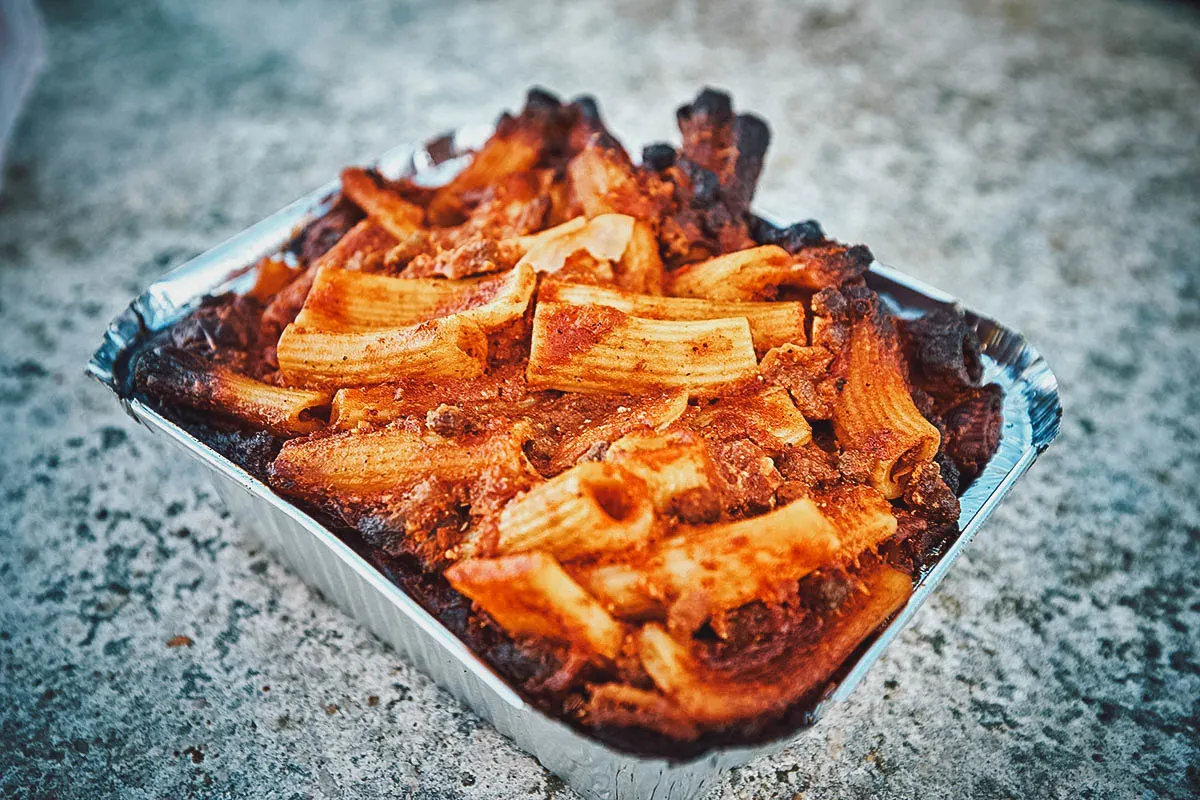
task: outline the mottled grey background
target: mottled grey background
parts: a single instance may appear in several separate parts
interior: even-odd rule
[[[673,108],[707,82],[731,88],[743,107],[765,114],[776,132],[760,206],[823,220],[828,229],[1026,332],[1058,371],[1067,413],[1061,438],[1015,491],[936,595],[851,699],[784,755],[734,772],[719,792],[726,798],[1166,798],[1200,793],[1200,592],[1200,14],[1193,6],[1129,0],[894,0],[874,2],[529,3],[139,2],[44,2],[50,63],[16,132],[0,208],[0,796],[51,797],[571,798],[569,790],[244,539],[209,492],[202,473],[144,435],[81,370],[104,326],[147,282],[328,179],[342,165],[517,104],[529,83],[599,94],[614,128],[633,143],[673,134]],[[180,634],[194,645],[167,647]]]

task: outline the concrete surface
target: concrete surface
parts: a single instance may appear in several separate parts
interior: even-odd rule
[[[706,81],[725,86],[772,122],[776,136],[760,206],[822,219],[829,229],[1030,334],[1060,374],[1067,412],[1061,439],[1021,484],[943,586],[852,698],[783,756],[734,772],[717,793],[724,798],[1168,798],[1200,793],[1200,592],[1200,389],[1200,15],[1194,6],[1129,0],[934,0],[798,3],[482,3],[478,4],[179,2],[41,3],[49,26],[49,64],[15,137],[0,212],[0,796],[30,797],[568,798],[571,792],[269,558],[247,545],[207,489],[202,475],[139,431],[81,370],[108,320],[151,279],[321,183],[343,164],[518,103],[528,83],[599,94],[616,129],[634,143],[672,133],[672,109]]]

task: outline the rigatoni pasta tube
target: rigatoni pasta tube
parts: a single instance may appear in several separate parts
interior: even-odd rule
[[[640,319],[606,306],[580,306],[540,302],[535,313],[527,375],[531,386],[577,392],[611,392],[635,394],[666,388],[686,388],[693,397],[717,387],[752,379],[758,368],[748,324],[744,318],[700,321],[665,321]]]
[[[542,288],[540,300],[577,305],[591,304],[609,306],[636,317],[665,320],[706,320],[743,317],[747,319],[756,351],[761,354],[779,345],[787,343],[805,344],[805,308],[802,302],[742,302],[720,301],[686,297],[670,297],[635,293],[604,287],[573,283],[551,283]]]
[[[724,254],[704,261],[688,264],[671,274],[668,289],[671,294],[720,300],[769,300],[776,296],[780,288],[787,287],[812,292],[858,280],[864,275],[872,260],[871,252],[863,246],[848,247],[833,242],[803,248],[793,255],[777,245],[766,245]]]
[[[346,168],[341,175],[343,193],[369,216],[399,241],[403,241],[421,227],[425,213],[421,207],[406,200],[396,193],[379,185],[371,174],[360,168]]]
[[[851,331],[846,379],[835,401],[832,420],[836,437],[842,448],[864,451],[874,458],[870,482],[885,498],[892,499],[902,494],[902,481],[917,463],[931,461],[936,454],[940,443],[940,433],[916,408],[901,369],[900,355],[894,332],[875,319],[867,318],[855,322]]]
[[[424,321],[434,316],[433,311],[444,305],[463,289],[464,282],[440,279],[409,279],[342,269],[323,268],[318,271],[304,304],[295,321],[300,327],[328,331],[351,331],[404,326]]]
[[[661,296],[664,278],[664,266],[660,256],[657,239],[650,224],[642,220],[635,220],[629,242],[616,268],[616,281],[623,289]]]
[[[620,466],[645,482],[656,511],[670,512],[676,499],[688,493],[710,491],[714,483],[715,467],[703,441],[689,431],[668,434],[636,433],[624,436],[612,443],[605,455],[605,461]]]
[[[571,578],[551,555],[542,551],[510,555],[493,559],[469,559],[452,565],[444,574],[452,586],[493,617],[500,626],[515,637],[528,636],[542,637],[571,645],[573,649],[609,660],[618,656],[624,636],[624,628],[607,613],[602,606]]]
[[[722,255],[706,260],[686,265],[670,275],[667,288],[670,294],[723,301],[770,300],[778,287],[786,282],[793,259],[787,251],[776,245],[763,245]]]
[[[753,717],[772,709],[784,708],[820,687],[852,652],[885,621],[904,605],[913,590],[910,576],[882,563],[874,563],[857,575],[860,590],[844,602],[836,615],[832,615],[815,641],[784,654],[766,676],[758,679],[731,678],[702,664],[689,650],[658,624],[644,625],[637,637],[638,653],[642,665],[660,691],[681,708],[686,717],[708,726],[718,726]]]
[[[687,594],[710,613],[737,607],[753,600],[767,598],[788,582],[796,581],[831,560],[837,554],[840,543],[836,528],[822,515],[812,500],[806,497],[758,517],[684,530],[628,563],[602,565],[581,571],[581,582],[618,616],[638,617],[664,610],[666,606]]]
[[[349,431],[363,425],[380,425],[396,420],[401,414],[397,412],[396,391],[394,384],[386,384],[362,387],[350,387],[339,389],[335,392],[332,400],[329,424],[331,429],[337,431]]]
[[[321,269],[294,324],[304,328],[343,332],[405,326],[452,314],[475,323],[487,333],[523,316],[536,286],[536,275],[530,267],[524,266],[499,275],[457,280],[434,278],[401,278],[347,270]]]
[[[332,497],[354,502],[376,497],[388,492],[403,491],[406,486],[430,474],[452,481],[466,480],[490,469],[500,474],[528,474],[532,472],[522,450],[525,428],[483,437],[470,442],[453,441],[431,434],[418,434],[399,426],[364,432],[351,432],[322,437],[292,440],[283,445],[271,468],[271,484],[283,493],[315,501]]]
[[[135,379],[140,389],[188,407],[227,414],[266,428],[277,435],[288,436],[311,433],[323,427],[322,410],[332,402],[330,392],[287,388],[264,383],[224,367],[214,365],[194,355],[178,349],[165,347],[148,351],[139,358],[135,371]]]
[[[374,384],[404,377],[448,378],[477,376],[483,372],[487,354],[487,338],[479,326],[469,320],[451,316],[413,326],[357,332],[327,332],[289,325],[280,337],[277,352],[280,371],[288,383],[302,386],[323,387]]]
[[[654,524],[654,510],[644,484],[615,465],[587,461],[532,489],[528,493],[509,502],[499,515],[497,552],[503,554],[536,550],[546,551],[562,562],[604,552],[637,548],[647,540]]]
[[[840,540],[839,555],[842,559],[854,559],[866,551],[872,551],[881,543],[894,535],[898,525],[892,505],[874,488],[864,485],[849,485],[816,492],[813,498],[821,512],[837,528]]]

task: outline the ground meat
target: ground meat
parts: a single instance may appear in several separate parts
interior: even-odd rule
[[[936,310],[916,320],[900,321],[898,325],[904,350],[914,381],[933,393],[962,390],[977,385],[982,375],[980,344],[976,333],[966,322],[962,315],[949,310]]]
[[[837,472],[848,482],[854,484],[865,484],[869,482],[872,471],[876,463],[876,457],[867,452],[855,450],[845,450],[838,455]]]
[[[428,429],[442,436],[449,437],[459,436],[476,431],[477,427],[473,418],[460,407],[443,403],[436,408],[427,412],[425,423]]]
[[[765,450],[748,439],[711,443],[711,451],[724,487],[725,509],[732,514],[760,513],[772,507],[776,489],[783,483],[783,479]]]
[[[717,494],[705,488],[693,488],[673,497],[667,511],[677,516],[683,523],[695,525],[716,522],[721,516],[721,501]]]
[[[799,447],[793,446],[788,448],[776,457],[775,464],[781,475],[790,482],[798,483],[808,491],[837,481],[839,477],[838,469],[832,455],[814,446]]]
[[[942,478],[937,463],[922,463],[913,469],[904,488],[903,497],[908,507],[927,519],[938,522],[952,522],[958,519],[959,505],[956,495]]]
[[[947,455],[943,449],[935,456],[934,461],[938,466],[941,472],[942,478],[950,489],[957,497],[966,487],[967,483],[962,480],[958,467],[953,460]],[[942,441],[946,441],[946,435],[943,431]]]
[[[385,271],[392,274],[398,274],[415,258],[422,255],[431,257],[435,256],[436,251],[427,232],[423,230],[417,230],[386,253],[383,263]]]
[[[933,522],[907,510],[898,508],[895,512],[898,527],[894,537],[881,546],[880,555],[897,568],[918,576],[928,567],[937,561],[943,546],[958,533],[956,522]]]
[[[406,277],[441,277],[456,279],[482,274],[501,272],[512,268],[519,259],[519,252],[513,247],[505,243],[481,238],[451,249],[443,250],[435,255],[421,253],[411,259],[403,273]]]
[[[823,569],[804,577],[799,584],[799,596],[806,606],[818,611],[828,611],[838,608],[849,596],[852,588],[849,576],[837,569]]]
[[[971,390],[956,398],[953,405],[941,411],[939,415],[947,434],[944,440],[944,449],[957,467],[964,482],[973,480],[996,451],[1002,434],[1002,421],[1001,410],[1003,398],[1002,390],[995,384],[989,384],[983,387]]]
[[[257,330],[263,307],[256,301],[248,297],[231,294],[224,295],[206,298],[198,309],[175,325],[170,331],[171,343],[184,350],[206,356],[225,355],[230,350],[245,352],[252,348],[257,340]]]
[[[708,627],[701,630],[695,641],[695,651],[700,661],[715,669],[735,670],[742,674],[751,675],[756,671],[769,669],[781,656],[817,635],[820,629],[820,619],[794,598],[785,603],[772,603],[754,602],[715,616]]]
[[[363,212],[354,204],[339,196],[329,211],[303,228],[285,249],[295,254],[303,264],[311,264],[331,248],[356,224],[364,218]]]
[[[787,390],[797,408],[806,419],[828,419],[832,416],[833,402],[836,395],[832,381],[828,380],[828,368],[835,354],[824,347],[789,347],[773,350],[761,361],[760,370],[765,380]]]

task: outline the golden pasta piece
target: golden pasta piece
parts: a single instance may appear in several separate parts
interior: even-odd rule
[[[719,438],[750,438],[766,449],[777,451],[787,446],[801,446],[813,440],[811,426],[797,408],[786,390],[778,386],[765,386],[756,391],[736,396],[719,398],[710,404],[702,406],[695,420],[696,427],[707,436]]]
[[[689,264],[671,274],[669,293],[694,297],[704,297],[716,300],[771,300],[783,287],[812,292],[860,280],[866,272],[872,260],[871,252],[863,246],[848,247],[835,243],[826,243],[803,248],[793,255],[777,245],[764,245],[728,253],[703,261]]]
[[[333,395],[329,424],[331,429],[337,431],[349,431],[364,425],[383,425],[396,419],[401,415],[394,413],[396,388],[391,383],[372,386],[339,388]]]
[[[582,569],[579,580],[617,616],[636,618],[663,612],[686,595],[689,606],[702,605],[709,614],[737,607],[753,600],[772,597],[783,585],[794,582],[835,558],[841,545],[836,528],[822,515],[813,501],[806,497],[758,517],[684,530],[627,563],[616,563]]]
[[[644,485],[618,467],[596,462],[585,462],[536,487],[506,505],[499,516],[497,552],[503,554],[539,550],[549,553],[562,562],[605,552],[635,549],[647,541],[655,522],[654,509]]]
[[[785,343],[805,343],[805,308],[802,302],[731,302],[679,297],[670,297],[640,294],[592,285],[556,282],[543,286],[539,300],[576,305],[605,305],[639,318],[665,320],[706,320],[744,317],[748,322],[756,352],[760,354]]]
[[[670,294],[681,296],[723,301],[771,300],[779,286],[786,285],[793,258],[787,251],[776,245],[763,245],[721,255],[702,261],[689,264],[670,274],[667,287]]]
[[[520,236],[513,240],[505,240],[515,243],[522,255],[536,249],[547,242],[574,233],[587,226],[588,221],[585,216],[577,216],[555,226],[533,233]]]
[[[507,176],[532,169],[540,159],[542,148],[539,133],[536,129],[519,124],[519,119],[510,124],[499,128],[473,156],[470,162],[448,183],[436,191],[430,203],[428,216],[433,224],[447,224],[463,213],[463,196],[498,183]]]
[[[877,562],[858,575],[861,589],[844,602],[822,630],[817,641],[790,651],[761,678],[749,679],[726,675],[699,662],[688,648],[657,624],[644,625],[637,636],[638,651],[642,665],[660,691],[683,711],[686,717],[705,727],[717,727],[772,711],[778,713],[821,687],[850,654],[904,605],[913,590],[909,575]]]
[[[573,227],[570,222],[553,229],[562,233],[543,239],[525,253],[518,265],[531,265],[538,273],[557,273],[574,253],[584,251],[599,262],[617,262],[623,257],[633,235],[635,220],[631,217],[619,214],[605,214],[589,220],[583,226]]]
[[[566,644],[579,651],[606,660],[616,659],[626,632],[597,602],[566,573],[553,556],[543,552],[530,552],[489,559],[470,559],[453,564],[444,575],[454,588],[471,599],[511,635],[539,637]]]
[[[880,493],[870,486],[859,485],[837,487],[816,493],[813,498],[821,512],[838,530],[840,541],[840,556],[847,559],[853,559],[865,552],[871,551],[896,533],[898,523],[892,506]]]
[[[468,442],[453,441],[431,434],[421,434],[399,427],[389,427],[366,432],[349,432],[318,438],[292,440],[284,444],[271,468],[271,484],[283,493],[316,502],[334,498],[356,503],[398,492],[430,474],[430,464],[437,464],[437,476],[450,481],[467,481],[489,470],[508,475],[533,475],[522,449],[528,429],[519,427],[509,432],[497,433]]]
[[[324,427],[323,411],[331,402],[330,392],[287,388],[268,384],[240,374],[228,368],[212,364],[184,351],[173,348],[159,348],[147,352],[138,359],[135,376],[139,389],[187,407],[227,414],[263,427],[280,436],[291,436],[311,433]]]
[[[630,240],[617,266],[616,273],[616,281],[619,286],[628,291],[656,295],[662,295],[664,276],[664,267],[660,254],[657,240],[650,224],[642,220],[635,220]]]
[[[486,277],[455,280],[435,278],[402,278],[337,269],[320,269],[296,322],[301,328],[341,332],[401,327],[453,314],[464,320],[470,320],[486,332],[493,331],[523,316],[536,286],[537,278],[531,267],[523,266],[505,273]]]
[[[940,444],[940,433],[915,406],[901,368],[899,348],[890,329],[884,331],[874,319],[864,319],[853,324],[848,351],[848,367],[845,382],[835,401],[832,420],[838,443],[845,449],[861,450],[875,458],[875,464],[871,474],[871,484],[886,498],[893,499],[901,495],[903,481],[916,465],[934,459]]]
[[[535,313],[527,376],[531,386],[577,392],[610,392],[638,394],[665,388],[684,388],[694,397],[721,387],[749,380],[757,374],[757,363],[748,324],[744,318],[697,321],[662,321],[637,318],[606,306],[581,306],[553,303],[539,303]]]
[[[677,499],[693,493],[711,493],[716,482],[714,464],[703,441],[688,432],[662,434],[646,432],[627,435],[612,443],[605,455],[605,461],[618,465],[644,482],[648,488],[655,509],[663,514],[677,509],[675,505]]]
[[[434,310],[445,305],[475,281],[455,281],[440,279],[407,279],[342,269],[321,268],[316,273],[312,287],[294,323],[300,327],[331,332],[356,331],[411,325],[432,318]]]
[[[348,168],[342,171],[342,192],[373,220],[399,241],[403,241],[421,228],[424,217],[424,209],[406,200],[396,193],[379,185],[370,173],[360,168]]]
[[[277,352],[280,371],[288,383],[304,386],[331,387],[380,383],[404,377],[445,378],[473,377],[483,372],[487,355],[487,337],[480,327],[470,320],[450,316],[412,326],[356,332],[327,332],[289,325],[280,337]]]

